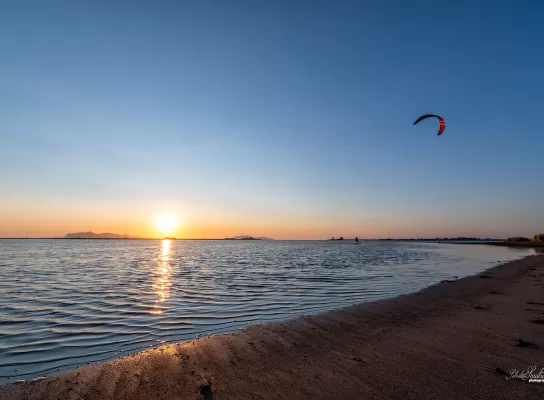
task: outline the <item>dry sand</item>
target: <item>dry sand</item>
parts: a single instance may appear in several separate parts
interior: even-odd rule
[[[544,399],[544,383],[532,383],[518,379],[507,379],[501,371],[526,370],[530,365],[544,368],[544,324],[539,323],[544,319],[544,256],[540,255],[499,266],[479,275],[436,285],[420,292],[383,301],[363,304],[289,322],[253,327],[230,334],[155,349],[136,355],[20,386],[4,386],[0,391],[1,399],[216,399]],[[519,346],[518,338],[535,345]]]

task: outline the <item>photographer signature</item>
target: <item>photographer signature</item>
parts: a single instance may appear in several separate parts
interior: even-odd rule
[[[537,365],[528,367],[525,371],[520,371],[517,369],[512,369],[506,379],[520,379],[524,381],[528,380],[530,382],[539,382],[544,383],[544,367],[542,368],[536,374],[535,372],[537,369]]]

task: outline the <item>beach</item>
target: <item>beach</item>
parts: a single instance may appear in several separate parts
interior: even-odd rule
[[[526,380],[507,377],[512,369],[523,371],[536,365],[536,375],[544,365],[544,255],[536,255],[494,267],[480,274],[438,284],[412,294],[362,304],[290,321],[250,327],[240,331],[157,348],[99,365],[94,365],[58,376],[29,383],[5,385],[0,388],[0,399],[322,399],[501,399],[544,398],[544,383],[530,383]]]

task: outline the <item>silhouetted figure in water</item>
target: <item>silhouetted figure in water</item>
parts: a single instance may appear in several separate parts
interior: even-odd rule
[[[358,244],[359,242],[359,240],[357,236],[355,239],[355,240]]]

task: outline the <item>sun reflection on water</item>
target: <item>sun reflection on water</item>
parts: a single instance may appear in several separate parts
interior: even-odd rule
[[[164,305],[160,305],[170,296],[171,276],[171,267],[170,263],[172,252],[170,240],[162,240],[161,245],[161,253],[158,259],[158,264],[157,269],[155,272],[155,282],[152,286],[158,297],[150,314],[162,314],[163,312]]]

